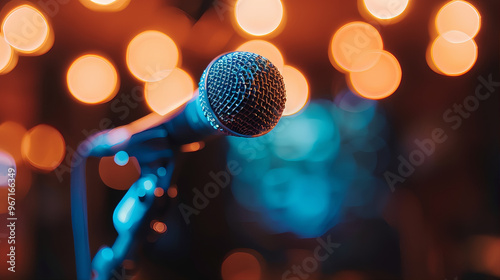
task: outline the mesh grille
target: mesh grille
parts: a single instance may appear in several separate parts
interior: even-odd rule
[[[239,134],[245,136],[258,136],[269,132],[278,122],[284,109],[286,99],[284,81],[277,68],[267,59],[257,54],[246,52],[233,52],[224,55],[215,60],[210,67],[206,69],[201,78],[199,86],[200,90],[200,101],[205,115],[213,127],[229,135]],[[226,127],[221,127],[219,123]]]

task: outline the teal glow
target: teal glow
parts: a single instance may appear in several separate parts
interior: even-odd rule
[[[110,261],[111,260],[114,258],[114,253],[112,249],[108,247],[101,250],[102,257],[106,260]]]
[[[127,152],[123,151],[119,151],[119,152],[115,154],[114,160],[117,165],[121,166],[125,166],[129,161],[129,156]]]
[[[152,180],[148,179],[146,179],[143,183],[144,189],[146,190],[150,190],[152,189],[154,184]]]
[[[130,220],[132,211],[134,207],[136,200],[135,198],[131,197],[129,197],[123,204],[117,215],[118,219],[121,223],[125,224]]]
[[[159,167],[157,170],[157,172],[158,176],[162,177],[166,176],[167,172],[165,168],[163,167]]]

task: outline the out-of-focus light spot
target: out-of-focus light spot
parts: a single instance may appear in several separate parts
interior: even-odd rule
[[[237,48],[237,51],[242,51],[255,53],[260,55],[268,59],[281,71],[283,70],[284,62],[283,56],[280,51],[276,46],[269,42],[262,40],[253,40],[245,43],[241,45]]]
[[[338,151],[340,143],[340,135],[337,127],[334,122],[332,114],[324,104],[311,104],[301,113],[287,118],[286,121],[281,121],[270,134],[268,137],[272,137],[272,142],[270,147],[275,155],[279,158],[288,161],[299,161],[303,160],[316,161],[320,162],[334,156]],[[295,137],[292,135],[301,135],[301,137]]]
[[[93,104],[105,103],[113,98],[118,91],[118,74],[113,64],[103,57],[93,54],[89,54],[80,57],[73,62],[67,73],[67,85],[70,92],[77,100],[84,103]]]
[[[159,187],[157,187],[156,189],[155,187],[154,193],[155,197],[162,197],[164,195],[164,191],[163,188]]]
[[[124,127],[120,127],[120,128],[113,129],[106,134],[106,138],[107,144],[112,145],[116,145],[124,142],[131,138],[131,134],[128,129]]]
[[[198,151],[204,148],[205,147],[205,143],[202,141],[198,142],[195,142],[183,145],[182,147],[181,145],[181,151],[184,152],[193,152]]]
[[[237,0],[235,7],[235,15],[238,25],[246,32],[255,36],[261,36],[269,34],[278,28],[282,21],[284,13],[282,2],[279,0]]]
[[[500,266],[498,265],[500,262],[500,238],[496,236],[478,235],[480,236],[475,236],[469,241],[469,245],[468,260],[472,268],[476,271],[485,273],[489,275],[493,275],[500,278]]]
[[[14,50],[12,48],[7,42],[4,37],[3,34],[0,34],[0,74],[6,74],[10,72],[17,65],[18,57]]]
[[[23,157],[30,165],[40,170],[47,171],[52,171],[61,163],[64,157],[66,148],[64,139],[58,130],[50,126],[41,124],[28,131],[23,138],[21,146],[21,149]]]
[[[378,31],[371,24],[357,21],[346,24],[336,31],[331,41],[329,55],[332,65],[340,71],[347,72],[357,72],[364,71],[374,66],[380,58],[380,53],[383,49],[383,41]]]
[[[118,190],[125,190],[129,189],[132,184],[140,178],[140,169],[138,161],[135,157],[131,157],[126,165],[122,166],[117,165],[114,160],[113,156],[100,158],[99,167],[99,173],[102,180],[108,187]]]
[[[292,115],[298,112],[306,105],[309,100],[309,88],[307,80],[301,72],[297,69],[291,66],[285,65],[282,72],[285,84],[286,92],[286,101],[283,116],[287,116]]]
[[[7,14],[2,24],[2,28],[6,41],[15,49],[19,52],[25,54],[39,55],[48,51],[53,46],[53,35],[49,23],[43,14],[38,10],[32,6],[25,4],[15,8]]]
[[[378,19],[385,20],[396,18],[404,12],[408,5],[409,0],[363,0],[364,5],[370,14]]]
[[[151,190],[154,185],[153,181],[152,181],[148,179],[144,181],[143,184],[145,190]]]
[[[177,186],[170,186],[167,191],[168,196],[171,198],[173,198],[177,197],[178,193],[178,191]]]
[[[167,231],[167,227],[165,223],[158,221],[153,221],[151,225],[151,228],[156,232],[160,234],[162,234],[166,232]]]
[[[130,219],[132,215],[133,211],[132,211],[134,207],[137,200],[137,199],[133,197],[129,197],[123,204],[119,211],[117,215],[119,221],[124,224],[128,222]]]
[[[376,64],[367,70],[360,72],[351,72],[349,75],[349,80],[350,84],[355,91],[363,97],[370,99],[382,99],[391,95],[396,91],[400,84],[402,76],[402,71],[398,60],[390,53],[386,51],[382,51]]]
[[[161,177],[166,176],[167,173],[166,168],[163,167],[159,167],[157,170],[157,175]]]
[[[0,150],[3,150],[7,152],[13,157],[16,162],[20,162],[23,158],[22,159],[21,147],[22,139],[26,133],[26,129],[21,125],[15,122],[7,121],[0,124]]]
[[[129,156],[127,152],[123,151],[119,151],[119,152],[115,154],[114,159],[115,163],[120,166],[125,166],[129,161]]]
[[[470,39],[457,43],[450,42],[449,40],[445,39],[444,35],[439,35],[432,43],[427,52],[427,64],[437,73],[449,76],[458,76],[466,73],[473,67],[477,59],[478,53],[477,46],[474,39]],[[450,31],[447,37],[452,37],[450,36],[465,38],[469,36],[459,31]]]
[[[102,249],[101,253],[104,259],[109,261],[110,259],[111,261],[114,257],[114,253],[112,249],[108,247],[103,249]]]
[[[86,7],[91,10],[103,12],[114,12],[122,10],[128,6],[130,2],[130,0],[80,0],[81,3]]]
[[[140,80],[146,82],[157,82],[167,77],[177,66],[179,58],[179,51],[174,41],[167,35],[159,31],[149,30],[141,33],[132,39],[127,48],[126,60],[128,68],[133,75]]]
[[[262,270],[261,265],[258,259],[255,255],[260,256],[258,253],[252,250],[247,250],[248,252],[237,251],[232,253],[223,261],[221,269],[222,279],[225,280],[238,280],[242,279],[253,280],[260,280],[262,275]]]
[[[194,85],[193,80],[190,75],[181,69],[175,68],[169,76],[162,80],[157,82],[148,82],[145,86],[145,98],[147,103],[152,110],[160,115],[164,115],[183,105],[193,97],[194,93]]]
[[[444,5],[438,12],[436,16],[435,23],[438,34],[443,36],[443,37],[451,42],[458,43],[468,41],[476,36],[480,29],[481,23],[481,16],[478,10],[471,4],[465,1],[451,1]],[[450,31],[458,31],[463,33],[468,36],[452,37],[448,37]]]

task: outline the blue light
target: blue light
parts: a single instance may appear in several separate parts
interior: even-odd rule
[[[159,167],[157,170],[158,177],[159,176],[161,177],[166,176],[167,173],[166,168],[162,167]]]
[[[112,260],[114,257],[114,253],[112,249],[108,247],[103,249],[102,248],[101,253],[103,258],[108,261]]]
[[[118,219],[121,223],[125,224],[130,220],[133,207],[134,207],[136,200],[135,198],[131,197],[129,197],[123,204],[121,208],[118,213]]]
[[[150,190],[152,189],[154,184],[153,181],[149,180],[151,179],[146,179],[143,184],[145,190]]]
[[[115,154],[114,160],[117,165],[121,166],[125,166],[129,161],[129,156],[127,152],[123,151],[119,151],[119,152]]]

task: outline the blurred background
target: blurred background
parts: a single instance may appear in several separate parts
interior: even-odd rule
[[[128,124],[149,114],[167,115],[192,98],[203,70],[218,54],[238,50],[255,52],[271,60],[283,74],[288,97],[283,118],[272,132],[256,139],[217,138],[181,146],[169,190],[156,189],[153,210],[139,235],[133,252],[113,274],[113,279],[216,279],[233,280],[302,279],[355,280],[386,279],[500,279],[499,106],[500,5],[498,1],[364,0],[354,1],[238,0],[60,0],[0,1],[0,279],[76,279],[70,208],[70,163],[82,160],[76,147],[95,132]],[[93,256],[102,245],[112,245],[117,235],[112,222],[113,209],[141,172],[137,159],[121,154],[114,157],[91,158],[87,165],[90,246]],[[16,216],[16,273],[9,271],[8,218]],[[15,207],[8,208],[9,178],[15,169]]]

